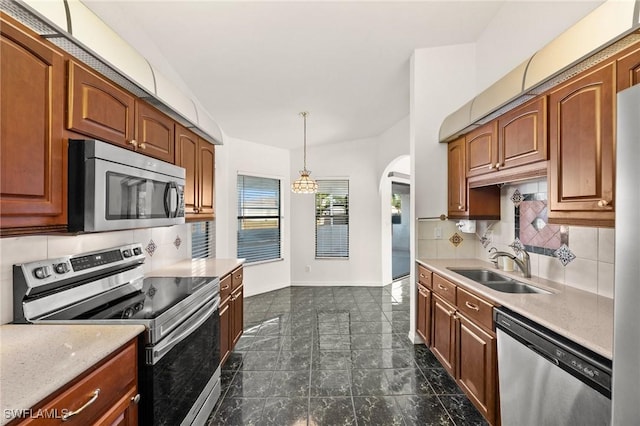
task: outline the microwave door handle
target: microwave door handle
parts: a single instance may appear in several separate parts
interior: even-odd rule
[[[177,206],[174,211],[172,208],[174,199],[172,195],[174,191],[177,197],[177,185],[173,182],[169,182],[165,189],[164,200],[165,215],[170,218],[177,216]]]
[[[180,209],[180,195],[178,185],[174,182],[172,182],[173,189],[175,193],[175,197],[171,199],[173,203],[174,203],[175,207],[173,210],[173,216],[171,217],[177,217]]]

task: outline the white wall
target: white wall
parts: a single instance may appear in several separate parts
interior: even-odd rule
[[[307,150],[307,163],[314,179],[345,178],[349,180],[349,259],[315,259],[315,207],[313,194],[291,194],[291,245],[292,249],[291,270],[292,285],[381,285],[380,252],[380,219],[378,185],[379,177],[376,172],[378,145],[377,138],[369,138],[335,144],[310,146]],[[295,150],[291,156],[291,178],[296,179],[298,175],[297,171],[302,168],[302,150]]]
[[[476,87],[479,93],[532,55],[583,17],[605,1],[604,0],[556,1],[516,1],[512,0],[505,2],[488,26],[476,42],[477,61],[476,66],[477,74]]]
[[[431,217],[447,213],[447,154],[446,145],[438,143],[439,128],[444,118],[475,94],[475,44],[463,44],[452,46],[415,50],[411,60],[410,140],[411,162],[411,194],[414,224],[417,218]],[[415,291],[411,291],[410,336],[411,340],[419,340],[415,332]],[[416,226],[411,227],[411,258],[415,260],[416,246]],[[412,287],[415,282],[415,270],[412,269],[411,279]]]
[[[126,244],[141,243],[144,248],[149,248],[145,252],[146,257],[144,266],[145,272],[161,268],[165,266],[191,257],[191,244],[189,228],[188,224],[176,226],[78,235],[13,237],[0,239],[0,324],[5,324],[13,321],[13,264],[23,263],[106,249]],[[156,250],[151,252],[149,245],[152,240]]]
[[[291,227],[290,202],[290,151],[257,143],[229,137],[225,135],[225,145],[216,147],[216,258],[237,258],[237,177],[238,173],[281,179],[282,209],[281,231],[282,239],[281,254],[284,260],[253,265],[247,264],[244,269],[244,293],[245,297],[289,286],[291,281],[290,231]]]

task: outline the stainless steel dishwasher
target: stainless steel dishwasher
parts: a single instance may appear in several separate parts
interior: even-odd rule
[[[611,361],[549,330],[518,314],[503,308],[495,308],[494,315],[497,333],[498,358],[501,416],[503,426],[579,425],[609,425],[611,421]]]

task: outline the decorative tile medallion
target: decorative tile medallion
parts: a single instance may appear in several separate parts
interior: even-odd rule
[[[522,243],[519,238],[516,237],[515,239],[510,246],[512,248],[516,250],[524,250],[525,248],[525,247]]]
[[[564,243],[561,247],[554,252],[554,256],[565,266],[575,259],[576,257],[571,251],[567,245]]]
[[[177,250],[180,246],[182,242],[179,236],[176,236],[176,238],[173,243]]]
[[[481,235],[483,236],[480,239],[480,241],[482,245],[485,249],[489,246],[491,242],[489,238],[485,235]]]
[[[523,196],[518,189],[516,189],[510,198],[513,203],[515,207],[517,207],[521,204],[524,199]]]
[[[463,238],[456,232],[450,237],[449,241],[456,247],[457,247],[463,242]]]
[[[154,256],[153,255],[157,248],[156,244],[152,241],[154,240],[150,240],[149,244],[147,245],[145,249],[150,256]]]
[[[521,194],[517,193],[522,200],[515,206],[515,235],[522,248],[529,252],[553,257],[555,252],[563,244],[568,245],[568,227],[548,223],[547,193],[543,193]]]

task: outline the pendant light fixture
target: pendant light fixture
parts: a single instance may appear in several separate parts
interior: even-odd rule
[[[299,115],[303,116],[304,124],[304,139],[303,162],[303,170],[300,171],[300,177],[291,184],[291,188],[292,192],[297,193],[316,193],[318,189],[318,184],[310,176],[311,172],[306,169],[306,119],[309,114],[308,112],[300,112]]]

